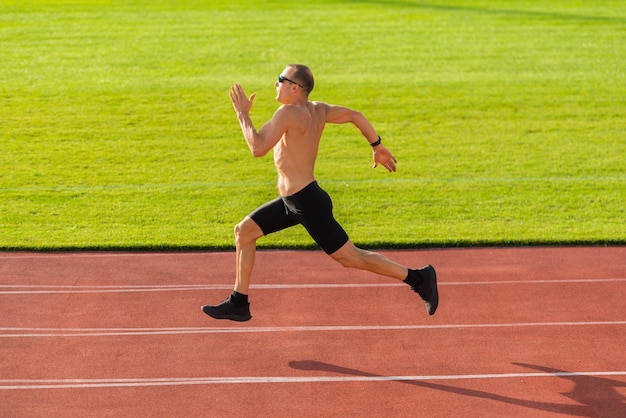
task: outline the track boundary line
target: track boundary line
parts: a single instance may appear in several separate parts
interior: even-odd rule
[[[116,251],[102,250],[71,250],[56,252],[39,252],[35,250],[11,251],[0,251],[0,260],[41,259],[91,258],[114,258],[171,257],[188,256],[199,257],[209,257],[213,255],[235,255],[235,250],[233,246],[232,250],[202,250],[153,252],[148,250],[143,251],[123,250]],[[600,246],[592,244],[570,245],[552,245],[548,243],[544,245],[524,245],[512,247],[507,245],[495,246],[429,248],[403,248],[399,249],[383,248],[377,250],[383,252],[426,252],[443,250],[448,251],[483,250],[507,250],[511,249],[530,250],[540,248],[553,249],[594,249],[598,250],[607,249],[621,249],[626,247],[621,243],[604,246]],[[260,249],[259,253],[316,253],[323,254],[321,250],[307,249]]]
[[[334,376],[260,377],[207,377],[189,378],[101,379],[0,379],[0,390],[51,389],[75,389],[125,387],[176,386],[185,385],[228,385],[233,384],[314,383],[355,382],[417,381],[473,380],[524,378],[565,377],[585,376],[590,377],[615,376],[626,376],[626,371],[588,371],[584,372],[520,373],[485,374],[451,375],[422,375],[380,376]]]
[[[172,285],[92,285],[35,285],[13,284],[2,284],[0,288],[0,295],[39,294],[119,293],[136,292],[157,292],[180,291],[213,290],[223,290],[232,288],[233,284],[210,284]],[[569,279],[529,280],[516,280],[457,282],[439,282],[438,286],[499,285],[536,284],[564,284],[612,282],[626,282],[626,278],[602,278],[600,279]],[[341,284],[254,284],[249,287],[256,290],[289,289],[357,288],[405,287],[403,283],[357,283],[351,284],[343,283]]]
[[[563,327],[586,326],[626,326],[626,320],[617,320],[619,321],[551,322],[502,323],[482,324],[447,324],[425,325],[405,325],[341,326],[315,326],[251,327],[225,327],[221,328],[215,327],[197,328],[191,327],[169,328],[36,328],[0,327],[0,338],[27,338],[50,337],[98,337],[121,336],[168,335],[191,334],[218,334],[292,332],[327,332],[407,330],[454,329],[499,328],[530,327]]]

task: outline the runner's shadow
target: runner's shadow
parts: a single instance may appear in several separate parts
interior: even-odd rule
[[[560,393],[585,407],[585,412],[589,414],[584,416],[618,417],[626,415],[626,397],[620,393],[617,389],[626,387],[626,382],[610,379],[603,377],[586,375],[573,373],[553,368],[523,363],[512,363],[515,365],[544,372],[570,381],[575,384],[571,391]]]
[[[560,370],[539,366],[520,363],[514,363],[515,365],[541,371],[571,380],[575,385],[573,390],[563,394],[581,405],[574,405],[526,400],[482,391],[451,386],[424,381],[410,380],[396,380],[396,382],[467,396],[487,399],[538,410],[582,417],[594,417],[601,416],[605,417],[622,416],[625,406],[624,402],[625,398],[615,389],[619,387],[626,387],[626,383],[595,376],[588,376],[565,372]],[[380,378],[384,376],[313,360],[289,361],[290,368],[301,370],[314,370],[347,375]]]

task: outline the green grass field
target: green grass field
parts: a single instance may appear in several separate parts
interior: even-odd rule
[[[230,84],[237,82],[258,95],[251,115],[258,128],[276,109],[273,81],[288,62],[309,64],[317,78],[311,99],[346,105],[364,112],[399,160],[398,173],[372,170],[369,146],[353,126],[327,126],[317,165],[318,182],[333,196],[336,216],[356,244],[368,247],[431,247],[485,245],[569,244],[626,244],[626,3],[621,1],[540,0],[510,1],[481,0],[280,2],[276,1],[4,0],[0,1],[0,249],[232,249],[232,228],[242,217],[277,193],[271,156],[255,160],[247,149],[227,95]],[[298,227],[259,240],[260,247],[311,247],[311,239]]]

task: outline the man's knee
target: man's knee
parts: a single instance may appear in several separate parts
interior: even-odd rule
[[[363,259],[362,254],[363,250],[356,247],[349,242],[341,248],[335,252],[330,255],[332,258],[346,268],[361,268]]]
[[[353,257],[343,256],[341,257],[333,257],[336,261],[340,263],[343,267],[348,268],[358,268],[360,264],[358,259],[357,259]]]
[[[251,218],[247,217],[235,226],[234,231],[235,239],[237,243],[247,243],[253,241],[255,241],[263,235],[263,234],[259,226],[258,226]]]

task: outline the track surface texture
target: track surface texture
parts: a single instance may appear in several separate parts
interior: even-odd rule
[[[153,253],[0,253],[0,417],[18,417],[255,416],[290,417],[529,417],[626,417],[626,247],[534,247],[380,251],[401,264],[417,267],[430,263],[437,269],[441,305],[433,317],[427,315],[422,301],[405,284],[366,272],[342,268],[321,251],[259,251],[250,293],[252,319],[244,323],[214,320],[201,312],[201,305],[218,303],[229,295],[233,285],[235,254],[230,252]]]

